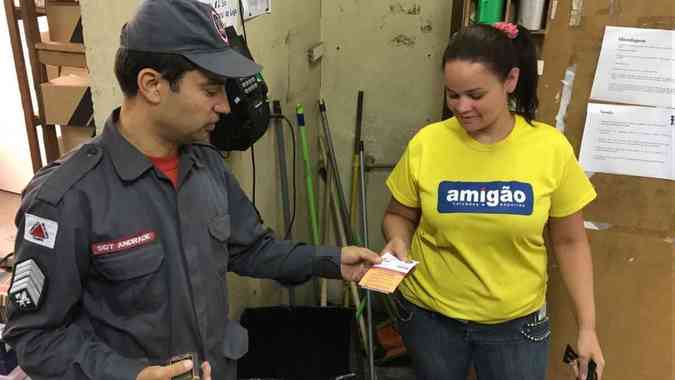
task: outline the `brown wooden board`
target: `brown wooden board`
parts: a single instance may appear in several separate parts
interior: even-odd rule
[[[572,99],[566,114],[566,127],[565,134],[578,152],[582,138],[587,106],[598,60],[605,25],[617,26],[674,29],[673,0],[631,1],[608,0],[596,1],[584,1],[581,23],[578,27],[569,27],[571,0],[560,0],[555,11],[555,20],[549,20],[548,32],[543,50],[544,73],[539,86],[540,110],[537,118],[553,125],[560,105],[561,81],[568,66],[576,63],[576,77],[574,82]],[[672,181],[619,175],[596,174],[591,178],[600,196],[586,210],[586,219],[618,226],[660,233],[672,236],[675,229],[675,215],[673,201],[675,197],[675,186]]]
[[[604,379],[672,379],[674,335],[672,306],[675,265],[672,238],[675,234],[675,182],[658,179],[596,173],[591,178],[599,197],[585,209],[585,220],[611,224],[610,230],[589,232],[594,262],[598,330],[607,363]],[[551,14],[556,17],[547,21],[547,33],[543,48],[544,74],[540,79],[539,90],[540,105],[538,119],[553,125],[558,113],[565,69],[576,63],[576,73],[571,100],[565,119],[565,134],[578,153],[582,139],[587,107],[606,25],[617,26],[674,29],[673,0],[632,1],[606,0],[584,0],[580,26],[570,27],[571,0],[559,0]],[[551,380],[572,378],[561,360],[566,343],[575,344],[576,328],[570,301],[557,268],[552,264],[549,286],[549,309],[553,324],[549,376]]]
[[[61,66],[67,66],[83,68],[87,68],[86,58],[83,46],[81,51],[72,50],[56,49],[55,50],[53,45],[43,43],[37,44],[36,48],[38,53],[39,62],[46,65]]]
[[[604,379],[630,380],[661,380],[672,379],[673,361],[673,321],[672,313],[674,280],[671,272],[675,264],[672,243],[660,238],[631,233],[607,231],[591,231],[589,235],[593,254],[595,281],[598,335],[602,345],[607,365]],[[569,369],[561,362],[566,344],[576,345],[576,323],[572,312],[573,308],[562,282],[557,266],[553,261],[549,271],[550,281],[548,294],[549,312],[552,322],[551,350],[549,370],[549,380],[571,379]]]

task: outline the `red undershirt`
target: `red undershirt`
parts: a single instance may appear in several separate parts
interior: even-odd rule
[[[177,182],[179,162],[178,155],[162,157],[148,157],[152,162],[154,166],[169,178],[175,188],[176,188]]]

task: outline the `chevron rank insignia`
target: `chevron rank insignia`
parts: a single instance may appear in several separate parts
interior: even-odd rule
[[[43,298],[43,294],[46,286],[46,277],[36,261],[32,259],[27,259],[15,265],[14,272],[14,277],[9,290],[9,297],[11,300],[20,311],[34,311],[38,309]]]

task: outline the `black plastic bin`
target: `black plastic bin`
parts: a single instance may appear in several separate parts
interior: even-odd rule
[[[269,378],[289,380],[315,380],[332,379],[352,373],[350,366],[350,347],[354,322],[354,311],[350,309],[331,307],[324,308],[316,307],[266,307],[245,309],[240,322],[249,331],[249,352],[238,361],[238,379]]]

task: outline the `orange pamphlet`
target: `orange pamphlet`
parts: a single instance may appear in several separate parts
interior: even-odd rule
[[[370,268],[359,282],[359,286],[371,290],[388,294],[393,293],[405,276],[414,268],[417,263],[416,261],[409,261],[405,262],[400,260],[388,252],[382,256],[382,262]]]

